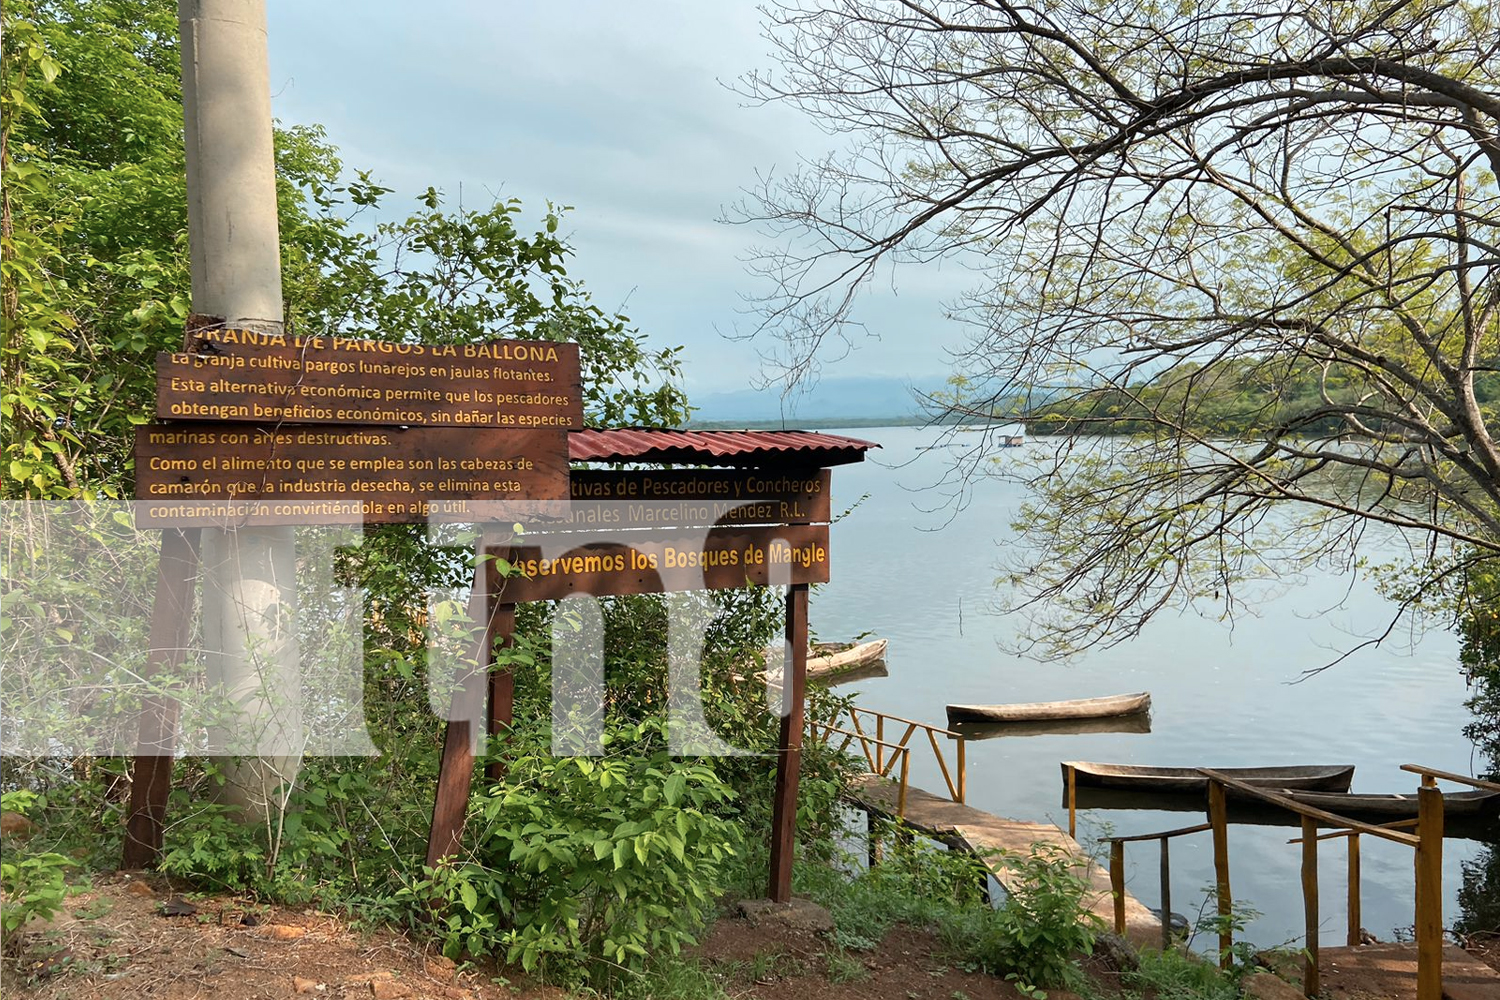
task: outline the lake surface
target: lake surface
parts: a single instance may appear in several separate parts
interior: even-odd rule
[[[882,444],[862,465],[836,467],[832,476],[835,513],[868,496],[832,530],[832,582],[814,591],[809,619],[817,638],[836,641],[865,632],[889,638],[889,677],[850,685],[864,706],[944,726],[946,704],[1045,701],[1147,690],[1153,698],[1152,732],[1033,736],[972,741],[968,747],[968,801],[978,808],[1013,818],[1067,823],[1058,762],[1068,759],[1193,766],[1355,763],[1354,791],[1414,792],[1418,778],[1397,768],[1405,762],[1473,774],[1472,748],[1460,731],[1469,718],[1454,636],[1445,631],[1403,632],[1297,684],[1302,671],[1321,666],[1389,623],[1393,607],[1366,581],[1329,571],[1286,584],[1230,626],[1168,611],[1139,638],[1111,649],[1091,650],[1062,665],[1018,658],[1001,648],[1018,634],[1021,622],[996,613],[998,563],[1005,547],[1018,544],[1010,526],[1025,494],[1021,487],[994,480],[979,481],[965,510],[928,512],[943,500],[929,489],[974,435],[956,435],[956,446],[922,450],[943,438],[936,428],[863,428],[836,432]],[[1260,911],[1244,936],[1265,947],[1301,939],[1300,848],[1286,843],[1294,829],[1235,825],[1229,833],[1232,898]],[[1413,862],[1410,848],[1363,837],[1363,925],[1383,940],[1413,922]],[[1195,920],[1213,880],[1211,843],[1202,833],[1172,841],[1173,909]],[[1187,812],[1081,811],[1079,837],[1164,831],[1201,821]],[[1324,945],[1344,943],[1345,864],[1342,840],[1319,850]],[[1130,891],[1150,907],[1159,904],[1157,847],[1150,843],[1127,846]],[[1461,862],[1482,850],[1473,841],[1448,839],[1444,851],[1445,925],[1455,920]],[[945,786],[925,742],[912,756],[912,782],[935,793]]]

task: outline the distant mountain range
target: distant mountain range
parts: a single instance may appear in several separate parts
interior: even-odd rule
[[[776,389],[707,393],[689,397],[695,409],[690,426],[737,424],[784,424],[788,427],[868,425],[884,423],[924,422],[929,418],[924,412],[916,394],[918,389],[930,391],[944,386],[942,377],[926,379],[916,385],[910,380],[893,377],[858,376],[821,379],[811,391],[796,393],[783,400]]]

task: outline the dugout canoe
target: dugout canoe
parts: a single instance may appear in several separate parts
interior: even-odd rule
[[[1298,802],[1351,819],[1380,822],[1418,818],[1418,801],[1416,793],[1344,793],[1286,789],[1284,794]],[[1443,809],[1445,816],[1477,816],[1500,811],[1500,793],[1483,789],[1443,793]]]
[[[1208,779],[1192,767],[1155,766],[1078,761],[1062,762],[1063,783],[1066,789],[1069,767],[1073,769],[1075,786],[1140,791],[1176,793],[1204,792]],[[1272,790],[1285,789],[1347,792],[1353,777],[1354,764],[1338,765],[1302,765],[1259,767],[1221,767],[1215,769],[1233,778]]]
[[[999,704],[989,705],[951,704],[947,706],[948,724],[980,722],[996,723],[1011,722],[1035,722],[1080,719],[1108,718],[1149,712],[1151,701],[1148,691],[1094,698],[1047,702]]]
[[[843,674],[870,667],[884,659],[888,643],[886,638],[860,643],[818,643],[813,645],[806,663],[806,675],[809,680],[827,681]]]

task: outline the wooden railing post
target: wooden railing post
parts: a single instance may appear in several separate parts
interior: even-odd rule
[[[1160,840],[1160,891],[1161,903],[1162,947],[1164,952],[1172,946],[1172,931],[1170,881],[1170,838],[1163,836]]]
[[[1219,936],[1220,966],[1227,969],[1232,961],[1231,949],[1233,944],[1232,913],[1232,902],[1230,885],[1227,834],[1227,805],[1225,788],[1218,780],[1210,779],[1208,785],[1208,810],[1213,842]]]
[[[1319,972],[1319,910],[1317,861],[1318,829],[1316,820],[1303,816],[1301,820],[1302,838],[1302,854],[1301,877],[1304,906],[1305,928],[1305,961],[1303,983],[1303,992],[1306,997],[1317,999],[1320,991]]]
[[[1442,794],[1431,775],[1424,775],[1418,793],[1418,843],[1415,853],[1415,932],[1418,954],[1417,985],[1417,1000],[1442,1000],[1442,847],[1444,818]]]
[[[966,802],[966,744],[967,740],[961,737],[957,742],[957,754],[958,788],[959,792],[958,801],[961,805]],[[988,888],[986,882],[986,893]]]
[[[1066,767],[1066,774],[1069,829],[1069,836],[1076,840],[1076,768],[1069,763]]]
[[[1356,831],[1351,831],[1347,839],[1348,847],[1348,919],[1346,944],[1352,948],[1361,945],[1361,885],[1360,834]]]
[[[1117,934],[1123,935],[1125,931],[1125,891],[1124,842],[1117,840],[1111,841],[1109,874],[1113,899],[1114,927]]]
[[[896,752],[902,753],[897,809],[898,818],[904,819],[909,777],[910,751],[907,747]]]

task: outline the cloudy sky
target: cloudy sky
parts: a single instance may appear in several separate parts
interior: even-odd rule
[[[274,112],[285,123],[324,125],[348,167],[364,169],[408,199],[431,185],[472,206],[500,197],[573,206],[569,237],[579,252],[571,272],[586,282],[603,308],[623,311],[656,342],[687,345],[689,390],[700,392],[746,388],[761,368],[757,353],[773,345],[737,342],[725,336],[754,328],[741,296],[761,290],[740,259],[759,240],[752,229],[715,222],[761,172],[787,169],[830,148],[833,140],[788,108],[752,107],[725,87],[745,72],[772,67],[757,11],[748,1],[619,3],[390,2],[334,3],[269,0],[270,57]],[[860,312],[873,337],[823,375],[891,375],[939,385],[947,369],[938,345],[958,345],[962,332],[941,318],[941,303],[964,285],[959,268],[894,275]]]

